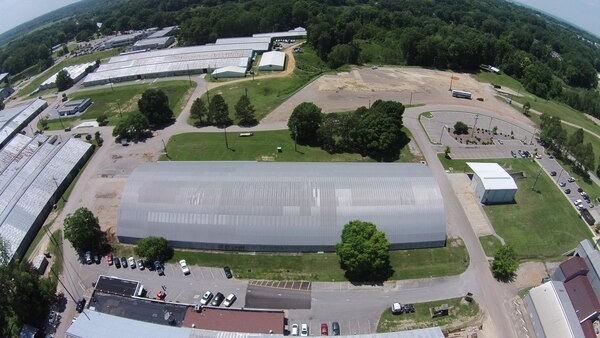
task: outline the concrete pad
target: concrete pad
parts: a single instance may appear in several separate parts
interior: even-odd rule
[[[99,127],[99,126],[98,122],[94,121],[85,121],[74,127],[71,129],[86,128],[92,128]]]
[[[466,174],[448,174],[449,180],[475,232],[478,237],[487,235],[491,235],[495,233],[493,228],[489,220],[485,214],[471,187],[471,182]]]

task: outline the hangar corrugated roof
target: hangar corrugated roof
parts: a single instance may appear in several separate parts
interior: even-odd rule
[[[386,235],[393,248],[443,245],[446,236],[444,206],[440,190],[428,167],[421,164],[373,163],[297,163],[275,162],[161,162],[139,166],[130,176],[122,197],[119,214],[118,236],[121,240],[141,238],[151,235],[165,237],[174,244],[185,243],[223,244],[223,249],[258,250],[272,246],[294,248],[298,251],[332,250],[339,241],[343,226],[350,221],[358,219],[375,223]]]
[[[512,177],[497,163],[483,163],[467,162],[467,164],[481,180],[486,190],[516,190],[518,188]]]

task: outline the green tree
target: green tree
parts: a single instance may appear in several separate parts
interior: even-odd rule
[[[457,121],[454,126],[454,133],[460,135],[464,134],[468,134],[468,129],[469,129],[468,125],[461,121]]]
[[[151,262],[158,261],[156,260],[163,262],[171,258],[173,254],[173,250],[169,247],[169,243],[165,238],[161,237],[150,236],[142,239],[138,242],[135,249],[135,253],[140,256]]]
[[[574,133],[569,136],[568,143],[568,149],[573,153],[575,152],[577,148],[583,145],[584,139],[584,132],[582,128],[578,128]]]
[[[246,95],[242,95],[238,101],[235,106],[236,116],[238,118],[240,126],[252,126],[258,123],[255,116],[255,110],[249,99]]]
[[[309,102],[304,102],[295,107],[288,121],[288,127],[291,133],[292,138],[296,138],[299,144],[317,145],[319,143],[317,131],[321,126],[323,119],[323,115],[320,108],[314,104]]]
[[[210,123],[218,127],[227,127],[233,123],[229,115],[229,108],[221,94],[215,94],[210,101],[208,112],[208,116]]]
[[[120,119],[116,125],[113,130],[113,135],[118,139],[141,140],[147,137],[148,133],[149,125],[149,121],[144,114],[137,112],[127,114],[125,117]]]
[[[450,156],[451,150],[450,146],[446,146],[444,151],[445,157],[445,158],[450,159]]]
[[[107,114],[103,113],[96,118],[96,120],[99,125],[100,126],[104,126],[108,124],[108,118]]]
[[[64,221],[64,237],[69,240],[77,252],[81,253],[88,250],[99,252],[107,242],[104,232],[101,230],[98,218],[88,209],[83,207],[78,209],[72,214],[67,215]]]
[[[377,230],[376,225],[372,223],[355,220],[345,225],[341,236],[341,242],[336,245],[336,252],[339,258],[341,268],[345,270],[347,278],[351,280],[384,280],[390,277],[393,273],[390,263],[390,256],[389,254],[390,244],[387,239],[384,232]]]
[[[199,98],[197,98],[193,103],[190,112],[190,116],[196,120],[196,125],[201,125],[207,122],[208,112],[208,111],[204,102],[204,101]]]
[[[522,107],[524,115],[529,116],[531,107],[531,105],[529,101],[526,101],[523,105]]]
[[[493,260],[491,269],[493,274],[496,279],[503,281],[509,281],[514,277],[517,270],[519,266],[519,261],[513,248],[509,245],[505,245],[498,249],[495,255]]]
[[[39,120],[40,127],[44,130],[47,129],[48,125],[48,118],[46,117],[41,117]]]
[[[140,112],[146,116],[149,123],[153,125],[164,125],[172,121],[173,117],[173,113],[169,105],[169,100],[167,95],[160,89],[147,89],[142,95],[142,96],[138,101],[138,107]]]
[[[73,85],[73,81],[68,72],[64,70],[60,70],[62,71],[59,71],[56,77],[56,81],[55,81],[58,91],[63,91],[69,88]]]

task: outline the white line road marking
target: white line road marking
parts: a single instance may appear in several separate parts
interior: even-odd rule
[[[215,279],[214,275],[212,271],[213,270],[209,268],[209,270],[211,274],[213,279]]]

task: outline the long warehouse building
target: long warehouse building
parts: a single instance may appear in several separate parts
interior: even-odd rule
[[[70,139],[64,143],[60,143],[56,136],[49,138],[39,134],[34,139],[17,133],[0,151],[0,236],[7,245],[7,252],[10,259],[16,254],[22,257],[55,204],[92,152],[91,144],[75,139]]]
[[[118,239],[124,243],[135,243],[146,236],[163,236],[175,247],[220,250],[300,252],[333,251],[340,238],[344,225],[353,220],[373,222],[385,233],[393,249],[434,247],[445,246],[446,234],[444,206],[440,190],[429,168],[421,164],[371,163],[295,163],[251,162],[160,162],[137,167],[131,175],[122,196],[118,219]]]
[[[215,69],[232,66],[248,68],[256,51],[268,49],[268,43],[263,42],[259,43],[251,43],[210,45],[176,48],[116,56],[110,59],[108,63],[101,65],[95,72],[88,75],[83,82],[84,87],[109,83],[170,76],[183,76],[193,74],[211,73]]]

